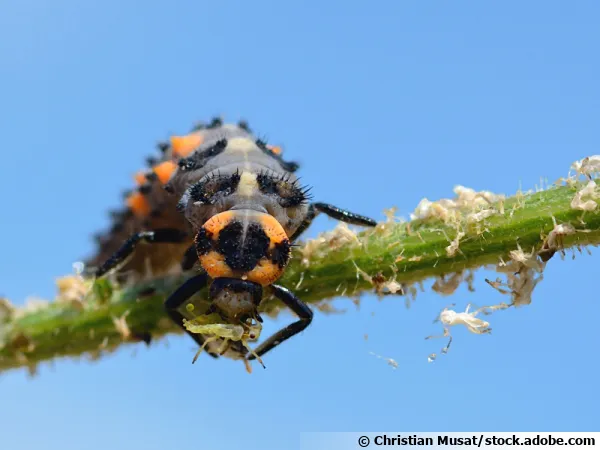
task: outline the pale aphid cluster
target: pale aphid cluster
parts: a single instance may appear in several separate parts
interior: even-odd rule
[[[596,190],[596,182],[592,179],[600,173],[600,155],[593,155],[574,162],[571,166],[571,170],[575,170],[575,176],[569,175],[565,181],[570,185],[574,185],[579,176],[584,176],[589,180],[588,184],[577,192],[571,202],[571,208],[584,211],[585,212],[594,211],[598,205],[596,201],[600,196]]]
[[[393,229],[395,224],[399,223],[403,223],[406,221],[401,217],[397,217],[396,214],[398,208],[394,206],[394,207],[383,210],[383,213],[387,220],[379,222],[376,226],[374,232],[380,235],[385,235]]]
[[[468,287],[468,290],[472,292],[474,291],[473,283],[474,279],[474,273],[470,270],[463,271],[441,276],[436,279],[432,286],[432,290],[444,296],[448,296],[453,294],[457,290],[461,283],[466,282]]]
[[[497,205],[500,212],[503,209],[502,204],[505,198],[505,195],[500,195],[487,191],[482,191],[478,192],[470,188],[458,185],[454,189],[456,196],[454,199],[443,199],[433,202],[430,201],[426,198],[422,199],[411,216],[411,220],[419,219],[424,220],[432,218],[441,220],[446,223],[451,222],[459,222],[464,213],[469,214],[477,214],[479,215],[470,217],[469,222],[478,221],[490,216],[497,211],[491,208]]]
[[[347,245],[352,246],[360,246],[361,242],[356,233],[344,222],[340,222],[333,230],[321,233],[316,238],[308,240],[301,248],[300,251],[302,255],[302,264],[307,267],[310,265],[310,259],[322,251],[327,251],[336,250]]]
[[[595,155],[586,157],[578,161],[576,161],[571,165],[571,169],[575,171],[577,175],[582,175],[587,177],[591,179],[593,175],[600,173],[600,155]]]
[[[426,198],[422,199],[411,216],[411,220],[440,220],[447,224],[453,225],[456,229],[456,234],[453,239],[448,238],[450,243],[445,249],[448,257],[454,257],[460,253],[460,241],[466,236],[466,232],[461,229],[466,226],[477,227],[477,235],[484,231],[480,224],[486,219],[496,214],[503,214],[505,196],[486,191],[477,192],[473,189],[458,185],[454,189],[456,197],[452,199],[443,199],[433,202]]]
[[[501,293],[507,295],[511,295],[511,305],[520,306],[531,304],[533,291],[539,282],[543,281],[543,268],[537,268],[529,266],[512,258],[509,262],[501,263],[496,266],[496,271],[505,275],[506,281],[497,280],[493,281],[486,279],[485,281]]]
[[[416,289],[409,284],[396,282],[396,274],[390,278],[386,278],[383,274],[379,273],[372,276],[365,272],[365,271],[358,267],[356,263],[353,260],[352,262],[356,269],[356,275],[357,281],[361,278],[371,284],[375,289],[376,294],[379,296],[398,294],[399,295],[404,295],[410,292],[414,297],[416,294]],[[396,272],[395,266],[391,266],[392,271]]]
[[[84,309],[84,300],[91,288],[91,283],[86,281],[82,274],[83,274],[85,268],[83,262],[75,262],[73,265],[74,275],[70,275],[56,279],[56,283],[58,291],[57,301],[70,303],[74,307],[80,310]]]

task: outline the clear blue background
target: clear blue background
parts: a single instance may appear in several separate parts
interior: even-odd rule
[[[455,184],[508,194],[566,176],[572,161],[600,152],[600,65],[598,61],[600,6],[594,1],[464,2],[276,2],[252,1],[98,2],[21,0],[0,5],[0,93],[1,161],[0,292],[20,303],[29,295],[54,296],[54,278],[69,272],[72,263],[92,251],[91,233],[108,226],[107,210],[118,205],[121,193],[158,140],[187,131],[193,123],[220,114],[232,122],[244,118],[273,144],[283,144],[288,158],[301,160],[304,181],[314,186],[315,197],[382,219],[384,209],[396,205],[406,218],[422,197],[434,199],[451,196]],[[450,301],[483,305],[508,300],[482,282],[488,272],[477,272],[475,294],[464,289],[447,299],[427,289],[407,311],[403,298],[364,298],[358,312],[349,300],[338,300],[346,315],[318,315],[310,329],[266,357],[267,368],[247,376],[241,364],[202,358],[195,366],[190,363],[195,350],[189,338],[174,337],[151,348],[129,347],[95,364],[66,361],[43,367],[32,381],[20,370],[0,377],[0,422],[3,449],[168,449],[172,448],[259,449],[297,448],[300,431],[389,430],[457,430],[598,430],[598,339],[597,256],[584,255],[552,260],[530,306],[491,315],[493,335],[478,336],[457,328],[451,353],[428,365],[427,355],[442,348],[444,341],[425,341],[423,337],[441,330],[431,322]],[[336,225],[326,218],[319,218],[308,236]],[[398,360],[397,371],[369,351]],[[292,319],[286,314],[265,332]]]

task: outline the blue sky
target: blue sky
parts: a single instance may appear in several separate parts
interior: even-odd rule
[[[406,218],[422,198],[450,197],[456,184],[508,194],[566,175],[572,161],[600,152],[600,133],[596,122],[600,112],[598,3],[590,1],[470,2],[279,2],[253,1],[191,2],[36,2],[24,0],[0,5],[0,123],[2,128],[0,293],[21,303],[28,295],[54,296],[54,278],[70,271],[72,263],[92,251],[91,233],[108,226],[107,210],[114,207],[156,141],[188,130],[192,123],[220,114],[232,122],[244,118],[273,144],[283,144],[288,157],[304,163],[300,173],[318,198],[381,219],[383,209],[396,205]],[[553,258],[530,306],[491,315],[493,335],[477,336],[457,329],[451,353],[428,365],[426,357],[444,344],[422,338],[439,330],[431,322],[450,301],[483,305],[505,300],[482,281],[490,272],[477,272],[474,294],[461,289],[453,298],[442,298],[427,286],[408,311],[402,298],[377,299],[365,295],[359,311],[347,300],[337,300],[347,314],[328,316],[318,313],[310,328],[266,357],[267,368],[247,375],[240,364],[203,358],[192,367],[193,344],[182,335],[150,348],[127,348],[95,364],[60,360],[31,380],[21,371],[0,375],[2,439],[9,449],[167,449],[191,445],[209,449],[255,449],[297,448],[301,431],[395,430],[400,431],[556,431],[597,430],[597,321],[600,305],[592,290],[597,278],[596,255],[583,254],[574,260]],[[326,218],[318,218],[307,237],[336,225]],[[370,351],[398,360],[397,371],[371,355]],[[267,327],[271,329],[292,318],[287,314]]]

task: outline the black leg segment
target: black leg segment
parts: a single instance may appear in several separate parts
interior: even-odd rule
[[[371,227],[378,225],[376,221],[368,217],[351,212],[326,203],[313,203],[314,209],[318,212],[324,213],[330,217],[350,224]]]
[[[188,237],[187,233],[176,229],[160,229],[152,231],[145,231],[139,232],[133,235],[105,262],[98,268],[95,274],[96,277],[101,277],[111,270],[123,263],[134,251],[136,247],[140,242],[153,243],[177,243],[184,242]]]
[[[292,293],[289,289],[278,285],[272,285],[271,287],[275,296],[293,311],[299,318],[299,320],[278,331],[257,347],[255,350],[256,355],[261,356],[288,339],[304,330],[312,321],[313,315],[312,310]],[[256,359],[256,356],[251,355],[246,359],[251,360]]]
[[[208,281],[208,276],[205,272],[189,279],[176,290],[169,297],[164,303],[167,313],[173,322],[177,324],[182,329],[200,346],[204,344],[205,340],[201,334],[193,333],[184,328],[183,322],[184,316],[176,309],[180,307],[195,294],[206,286]],[[208,352],[213,357],[217,359],[218,355]]]
[[[377,222],[371,218],[348,211],[326,203],[314,203],[310,205],[306,218],[296,231],[291,238],[292,242],[296,240],[310,225],[314,219],[319,213],[323,213],[330,217],[343,222],[354,225],[370,227],[376,226]]]
[[[198,262],[198,257],[195,243],[187,249],[184,255],[181,263],[181,267],[183,271],[188,271],[192,269],[196,262]]]

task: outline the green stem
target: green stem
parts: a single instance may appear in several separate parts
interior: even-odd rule
[[[300,298],[311,304],[342,296],[355,296],[375,290],[380,294],[405,290],[414,283],[492,264],[501,270],[502,262],[511,262],[510,252],[520,247],[525,252],[535,251],[549,258],[559,243],[562,248],[600,244],[600,208],[585,213],[570,206],[575,193],[584,185],[579,184],[553,187],[541,192],[510,197],[502,203],[486,206],[495,213],[481,221],[469,222],[469,211],[462,210],[458,216],[445,222],[437,219],[417,220],[401,223],[394,221],[382,222],[376,229],[364,231],[354,237],[342,228],[326,233],[295,250],[295,256],[279,283],[294,289]],[[61,297],[39,308],[12,308],[6,301],[0,304],[0,370],[21,367],[35,368],[37,363],[67,356],[87,356],[96,358],[149,332],[154,340],[167,334],[180,332],[165,316],[162,303],[168,294],[184,280],[185,276],[173,276],[123,288],[109,282],[96,283],[83,301],[66,301]],[[569,224],[579,231],[550,240],[546,239],[555,228],[555,221],[559,224]],[[264,313],[273,317],[278,314],[280,305],[271,297],[264,299],[262,307]],[[115,325],[114,319],[125,315],[130,334]],[[545,266],[535,256],[521,266]],[[457,249],[448,248],[459,232],[465,234],[457,242]],[[520,294],[513,285],[511,294],[514,302],[518,303]],[[201,293],[195,302],[205,302]]]

